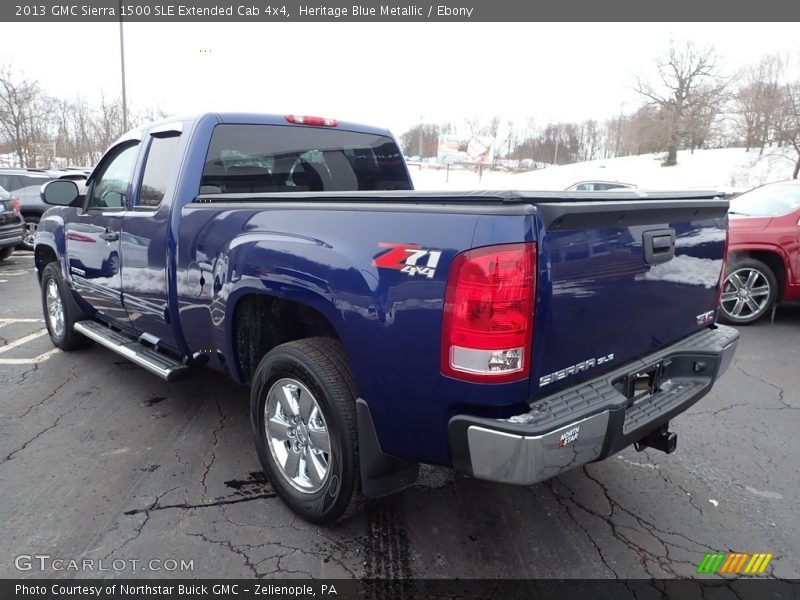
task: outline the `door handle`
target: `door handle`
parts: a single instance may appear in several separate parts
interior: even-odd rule
[[[645,262],[648,264],[657,264],[669,261],[674,257],[675,249],[675,242],[676,234],[674,229],[663,229],[644,232],[642,235]]]
[[[119,240],[119,233],[114,231],[107,230],[99,235],[100,238],[106,241],[115,241]]]

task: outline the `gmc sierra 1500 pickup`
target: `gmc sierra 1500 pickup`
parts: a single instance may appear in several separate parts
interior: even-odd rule
[[[203,365],[228,373],[235,382],[250,386],[252,431],[258,456],[277,493],[298,513],[313,522],[331,522],[357,507],[359,498],[383,496],[414,483],[420,462],[452,466],[476,478],[529,485],[635,445],[672,452],[677,441],[668,421],[702,398],[732,361],[738,337],[736,330],[716,324],[727,242],[727,201],[704,193],[582,192],[414,192],[398,144],[386,130],[313,117],[207,113],[195,118],[167,121],[130,132],[111,147],[93,171],[82,194],[71,180],[46,183],[42,198],[51,206],[39,224],[34,255],[51,342],[68,351],[96,341],[170,382]]]

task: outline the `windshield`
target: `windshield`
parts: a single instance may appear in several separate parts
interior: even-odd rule
[[[730,200],[730,213],[739,214],[750,216],[776,216],[786,214],[800,207],[800,185],[794,184],[777,184],[773,185],[765,185]]]

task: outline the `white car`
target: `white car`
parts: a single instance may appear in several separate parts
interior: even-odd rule
[[[618,189],[635,189],[637,186],[633,184],[616,181],[580,181],[565,189],[568,191],[604,191]]]

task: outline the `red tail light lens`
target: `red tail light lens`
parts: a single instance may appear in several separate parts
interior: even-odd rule
[[[494,246],[474,249],[456,256],[451,267],[445,297],[441,353],[441,370],[446,375],[475,382],[506,382],[528,378],[530,370],[530,353],[532,345],[535,289],[536,248],[533,243]]]
[[[299,124],[313,126],[336,127],[338,124],[337,120],[328,118],[313,116],[291,115],[285,115],[287,122],[294,124]]]
[[[21,211],[21,204],[18,198],[18,197],[12,195],[11,198],[11,203],[15,213],[19,215]]]

